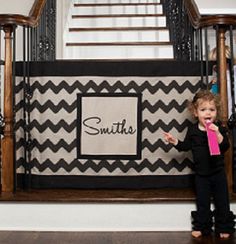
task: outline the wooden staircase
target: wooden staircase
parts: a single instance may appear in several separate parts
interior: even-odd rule
[[[163,13],[162,4],[157,0],[146,1],[142,0],[88,0],[75,0],[71,6],[70,13],[64,34],[64,59],[173,59],[173,46],[170,40],[169,30],[166,25],[166,18]]]

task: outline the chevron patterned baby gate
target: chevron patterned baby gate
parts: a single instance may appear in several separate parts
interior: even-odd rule
[[[181,139],[185,135],[187,126],[192,121],[185,104],[201,86],[200,71],[200,63],[183,63],[167,62],[163,63],[153,62],[146,63],[138,62],[106,62],[94,63],[68,62],[64,61],[59,63],[31,63],[30,74],[30,79],[27,86],[22,76],[21,64],[17,64],[15,95],[15,104],[16,118],[15,128],[17,181],[18,187],[26,184],[34,188],[149,188],[172,187],[189,187],[192,183],[192,160],[190,152],[180,153],[170,145],[165,144],[162,135],[163,131],[170,131]],[[31,97],[25,105],[25,88],[30,89]]]

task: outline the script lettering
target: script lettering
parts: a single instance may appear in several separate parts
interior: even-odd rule
[[[136,133],[136,129],[131,126],[127,126],[126,123],[126,119],[122,119],[121,122],[113,122],[110,126],[106,127],[100,127],[98,126],[102,121],[100,117],[89,117],[83,120],[83,124],[85,128],[85,133],[90,134],[88,135],[109,134],[107,135],[114,134],[131,135],[135,133]]]

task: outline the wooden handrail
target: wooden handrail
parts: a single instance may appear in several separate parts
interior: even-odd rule
[[[28,16],[17,14],[0,14],[0,24],[1,26],[10,25],[20,25],[29,26],[33,27],[37,25],[43,9],[45,4],[47,0],[35,0],[31,9]]]
[[[196,4],[194,0],[184,0],[184,5],[188,14],[190,21],[192,25],[195,29],[198,29],[203,27],[207,27],[219,25],[226,26],[232,25],[236,25],[236,15],[223,14],[209,15],[201,15]]]

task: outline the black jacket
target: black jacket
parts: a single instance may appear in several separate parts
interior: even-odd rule
[[[201,131],[198,127],[198,123],[194,124],[188,128],[184,141],[179,141],[175,148],[179,151],[185,151],[192,150],[195,172],[200,175],[209,175],[213,174],[218,171],[224,167],[224,154],[229,147],[229,143],[227,133],[227,129],[221,125],[220,121],[217,125],[223,137],[223,141],[221,142],[220,147],[221,154],[212,156],[210,155],[207,136],[207,131]]]

